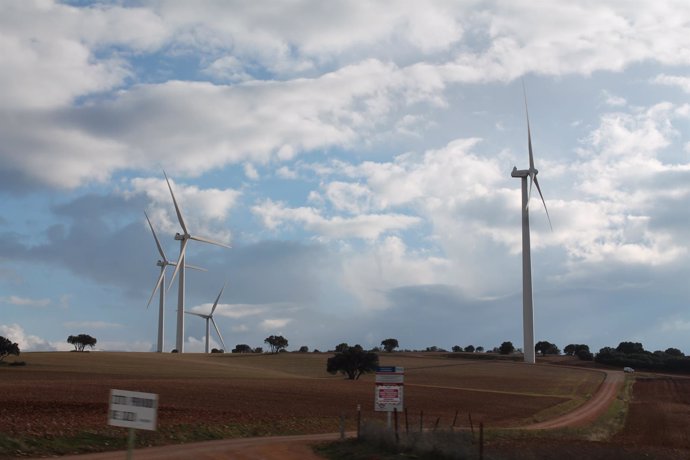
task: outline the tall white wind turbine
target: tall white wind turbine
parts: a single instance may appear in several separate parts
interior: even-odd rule
[[[225,283],[213,304],[211,311],[208,315],[192,312],[184,312],[192,315],[198,316],[205,319],[206,323],[205,353],[209,354],[210,328],[210,323],[212,323],[216,331],[224,350],[226,349],[222,336],[218,327],[213,317],[213,315],[216,309],[225,287]]]
[[[184,352],[184,317],[185,295],[185,252],[189,239],[212,244],[227,248],[231,247],[224,244],[210,239],[190,234],[188,230],[173,191],[169,180],[167,174],[163,171],[172,197],[179,223],[182,229],[183,233],[176,233],[175,240],[180,240],[180,253],[178,258],[178,262],[172,277],[169,289],[179,272],[178,287],[178,304],[177,317],[176,348],[180,354]]]
[[[146,212],[144,212],[155,241],[161,259],[157,261],[157,266],[161,267],[160,274],[149,299],[146,306],[148,308],[156,292],[159,291],[159,312],[158,323],[157,352],[162,352],[164,344],[164,317],[165,295],[165,273],[167,266],[171,265],[176,267],[177,263],[168,259],[165,254],[152,224]],[[198,270],[205,271],[203,268],[194,266],[186,265],[186,267]]]
[[[529,170],[519,170],[515,166],[511,173],[512,177],[521,178],[522,200],[522,233],[523,277],[523,345],[524,361],[528,363],[535,363],[534,323],[531,266],[530,231],[529,226],[529,204],[533,183],[536,187],[542,200],[550,227],[551,223],[542,192],[537,179],[538,170],[535,168],[531,140],[531,134],[527,107],[526,92],[525,95],[525,106],[528,134]],[[528,188],[527,179],[530,179]]]

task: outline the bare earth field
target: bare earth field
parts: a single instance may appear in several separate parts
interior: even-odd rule
[[[374,376],[366,376],[355,382],[325,373],[327,354],[231,355],[127,353],[23,353],[24,367],[0,366],[0,459],[51,453],[63,454],[124,448],[125,430],[105,424],[110,388],[159,393],[159,420],[157,432],[138,432],[139,446],[256,436],[331,433],[339,430],[339,417],[344,414],[348,431],[355,428],[356,405],[361,404],[363,418],[382,418],[373,412]],[[381,354],[381,365],[405,366],[405,401],[412,423],[418,426],[421,410],[427,428],[438,420],[440,428],[450,426],[457,410],[459,414],[456,426],[467,427],[469,412],[475,424],[481,421],[489,428],[539,425],[574,410],[598,390],[605,374],[601,371],[549,365],[527,365],[509,362],[448,359],[439,354]],[[623,450],[682,453],[689,447],[686,432],[671,429],[688,426],[690,380],[670,379],[666,381],[638,380],[626,428],[609,443],[596,443],[596,450],[610,446],[615,453]],[[535,442],[523,439],[498,442],[495,447],[501,458],[510,458],[511,446],[525,445],[522,458],[550,458],[540,455],[529,457]],[[581,453],[593,450],[590,442],[566,440],[558,445]],[[665,429],[650,429],[649,421]],[[544,448],[556,441],[538,442]],[[649,433],[664,432],[662,439]]]

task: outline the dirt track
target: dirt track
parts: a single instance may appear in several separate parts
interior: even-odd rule
[[[340,434],[321,434],[313,435],[250,438],[235,439],[149,448],[136,450],[134,457],[138,460],[186,460],[190,459],[201,460],[219,460],[223,459],[244,460],[323,460],[312,451],[311,444],[316,442],[336,440]],[[125,452],[121,451],[103,453],[61,457],[64,460],[122,460],[125,456]]]
[[[158,447],[137,450],[135,457],[139,460],[184,459],[217,460],[223,459],[246,460],[317,460],[321,458],[314,454],[310,445],[316,442],[338,439],[339,433],[330,434],[251,438],[237,439]],[[615,398],[624,380],[624,374],[619,371],[606,371],[606,377],[595,394],[583,405],[570,413],[555,419],[521,428],[533,430],[583,426],[591,422],[604,413]],[[125,456],[124,452],[106,452],[106,453],[61,457],[65,460],[119,460]]]
[[[616,396],[625,379],[624,373],[620,371],[606,371],[606,377],[595,394],[584,404],[573,411],[560,417],[524,427],[523,429],[537,430],[542,429],[551,429],[571,427],[578,427],[586,425],[590,423],[603,414],[608,408]]]

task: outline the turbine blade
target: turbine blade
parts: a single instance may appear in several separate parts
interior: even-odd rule
[[[156,292],[159,288],[160,287],[164,277],[164,269],[162,269],[159,276],[156,284],[147,303],[146,308],[148,309],[149,306]]]
[[[539,185],[538,181],[535,175],[534,182],[537,188],[538,192],[540,196],[545,209],[550,228],[553,231],[552,223],[551,222],[547,207],[546,206],[544,198]]]
[[[183,312],[186,314],[194,315],[205,319],[209,317],[208,315],[204,315],[199,313],[187,311]]]
[[[175,267],[176,267],[168,287],[169,291],[172,286],[174,281],[179,271],[181,266],[184,265],[184,260],[186,248],[188,240],[184,239],[182,244],[180,252],[180,255],[178,259],[178,262]],[[178,263],[181,261],[183,263]]]
[[[167,259],[154,229],[150,220],[146,212],[144,211],[146,218],[151,230],[157,246],[159,252],[163,260],[163,261],[167,261]]]
[[[185,264],[185,268],[188,268],[200,271],[204,271],[204,272],[208,271],[207,269],[193,265],[187,264]]]
[[[178,219],[179,222],[185,235],[189,234],[188,233],[183,217],[175,197],[170,183],[167,174],[163,170],[165,177],[165,178],[171,194],[175,208]]]
[[[223,338],[217,325],[213,317],[210,317],[210,319],[217,333],[223,347],[223,350],[226,350],[226,346],[225,346]]]
[[[219,300],[222,295],[227,283],[227,281],[226,281],[218,295],[214,303],[211,311],[210,316],[212,316],[214,312],[217,307]]]
[[[190,239],[215,245],[227,248],[231,248],[231,246],[203,237],[195,236],[191,236],[190,234]]]
[[[527,100],[526,91],[524,83],[524,80],[522,80],[523,93],[524,99],[526,117],[528,133],[528,140],[529,162],[529,167],[530,171],[534,169],[534,164],[532,148],[531,139],[531,133],[529,119]]]

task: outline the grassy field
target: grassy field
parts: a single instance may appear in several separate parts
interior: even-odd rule
[[[102,352],[80,353],[54,352],[50,353],[23,353],[20,358],[28,364],[22,367],[0,366],[0,457],[32,453],[62,453],[122,448],[123,430],[106,425],[109,389],[113,388],[159,394],[158,432],[143,433],[139,440],[142,446],[244,436],[333,432],[338,430],[340,416],[345,415],[348,429],[354,429],[355,408],[361,404],[363,417],[372,419],[381,418],[382,414],[373,412],[374,376],[369,374],[354,382],[325,372],[328,353],[282,353],[277,355],[116,353]],[[555,416],[586,399],[599,385],[604,375],[597,371],[548,365],[528,365],[513,362],[449,359],[441,354],[381,353],[381,364],[405,367],[405,405],[416,418],[423,411],[427,425],[439,420],[443,427],[451,424],[456,411],[460,411],[457,426],[467,426],[470,412],[475,422],[483,421],[487,426],[505,427],[531,423],[544,415]]]

